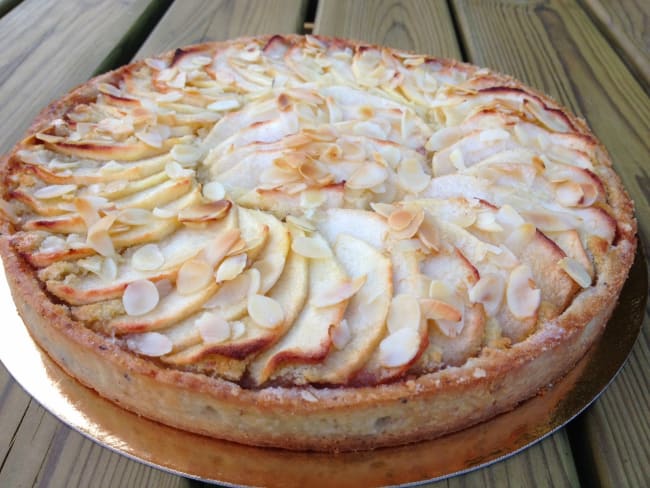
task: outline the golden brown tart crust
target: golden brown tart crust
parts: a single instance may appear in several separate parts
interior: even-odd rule
[[[111,329],[115,314],[63,300],[52,291],[62,289],[52,284],[46,285],[48,275],[42,273],[48,264],[46,253],[35,252],[38,248],[30,239],[40,239],[47,226],[37,226],[25,233],[25,215],[33,211],[13,202],[5,203],[1,209],[4,216],[0,248],[12,293],[20,314],[33,337],[67,372],[105,397],[134,412],[182,429],[247,444],[300,450],[305,449],[326,451],[364,449],[401,444],[431,438],[466,427],[513,408],[523,400],[530,397],[568,371],[595,341],[605,326],[613,309],[634,257],[636,225],[633,216],[633,205],[611,167],[611,163],[604,148],[596,141],[584,122],[569,113],[543,95],[523,86],[513,79],[450,60],[438,60],[338,39],[291,36],[283,37],[273,36],[194,46],[159,56],[161,66],[140,61],[89,81],[44,110],[32,125],[25,140],[3,159],[0,170],[3,176],[4,198],[8,201],[23,186],[29,187],[42,176],[38,172],[38,165],[23,163],[22,151],[37,144],[34,134],[46,132],[52,134],[53,122],[62,118],[81,105],[93,103],[101,92],[108,97],[121,98],[116,94],[107,92],[106,85],[120,86],[125,74],[147,69],[160,71],[196,53],[215,56],[229,49],[244,51],[251,46],[262,48],[279,44],[292,47],[310,46],[314,49],[349,50],[357,57],[366,52],[377,52],[400,57],[401,62],[416,67],[428,63],[436,66],[437,70],[459,76],[459,85],[471,78],[474,85],[470,88],[463,88],[470,98],[480,96],[497,96],[501,93],[523,95],[528,101],[519,106],[523,112],[536,113],[531,106],[536,99],[554,119],[545,121],[540,118],[536,123],[552,133],[553,129],[543,125],[557,123],[565,131],[588,143],[592,153],[588,156],[594,164],[587,174],[599,183],[584,183],[581,192],[595,191],[599,196],[588,208],[595,208],[605,224],[613,226],[608,238],[583,239],[584,251],[593,267],[591,283],[575,284],[584,279],[585,266],[579,268],[572,259],[570,272],[550,270],[539,299],[538,284],[531,285],[519,296],[514,286],[509,296],[505,284],[498,305],[500,311],[507,309],[520,315],[511,322],[516,326],[510,333],[507,328],[508,318],[498,325],[498,334],[490,339],[487,330],[485,309],[495,304],[480,294],[481,289],[476,285],[483,276],[471,263],[470,249],[459,250],[460,243],[449,252],[443,251],[440,243],[426,247],[427,233],[418,229],[405,239],[412,240],[415,235],[420,237],[418,252],[427,256],[433,269],[438,266],[435,255],[453,265],[467,261],[474,270],[461,280],[465,287],[462,293],[465,301],[455,308],[463,311],[464,321],[459,332],[449,331],[447,322],[438,319],[416,326],[421,341],[417,347],[400,342],[404,348],[416,347],[407,359],[400,356],[401,350],[394,350],[387,338],[400,329],[386,330],[387,306],[404,311],[393,302],[387,302],[375,346],[386,343],[384,354],[367,351],[367,363],[355,365],[355,371],[342,378],[338,376],[319,376],[318,367],[327,355],[343,349],[351,340],[331,339],[327,344],[324,354],[314,352],[301,363],[294,363],[295,353],[276,354],[269,360],[261,361],[267,351],[281,343],[281,338],[286,331],[276,336],[259,333],[247,348],[228,355],[224,346],[213,346],[222,353],[216,356],[230,358],[225,367],[204,361],[216,357],[211,353],[202,352],[194,363],[171,363],[165,361],[166,354],[145,355],[136,353],[126,338],[148,331],[166,331],[165,327],[153,330],[133,323],[145,323],[132,318],[141,314],[125,315],[118,300],[115,306],[126,319],[122,320],[124,329]],[[319,260],[306,255],[321,252],[323,248],[314,244],[312,230],[290,225],[286,203],[271,193],[268,201],[260,199],[260,206],[268,213],[275,213],[286,227],[290,227],[290,240],[305,242],[306,250],[299,245],[289,250],[312,262]],[[436,212],[444,213],[445,209],[438,203],[417,203],[422,192],[409,189],[407,183],[405,193],[411,192],[410,205],[379,209],[383,226],[398,219],[397,211],[406,210],[407,218],[412,219],[424,212],[425,217]],[[546,225],[544,219],[538,218],[534,236],[526,235],[541,247],[541,259],[546,259],[545,249],[557,260],[569,257],[560,247],[558,234],[566,229],[551,226],[552,230],[543,233],[538,227]],[[446,347],[453,351],[454,340],[474,324],[485,329],[475,350],[445,359]],[[447,172],[465,171],[466,167],[461,150],[461,162],[453,156],[446,160],[426,160],[433,166],[424,169],[429,179],[432,171],[435,177]],[[493,224],[499,221],[490,216],[479,223],[473,221],[464,228],[496,245],[493,237],[504,230],[494,230]],[[172,146],[163,141],[160,146],[145,144],[145,154],[139,154],[137,148],[130,152],[119,152],[124,160],[138,160],[164,155]],[[233,206],[226,211],[230,216],[237,208],[238,215],[246,217],[246,206],[253,206],[234,185],[227,187],[226,199],[231,191]],[[499,209],[509,205],[509,201],[489,202],[478,196],[473,203],[478,213],[494,215]],[[516,280],[519,274],[532,273],[537,276],[534,261],[513,273],[513,269],[523,266],[518,259],[515,265],[510,264],[504,275],[506,280]],[[337,302],[345,304],[328,316],[332,323],[326,337],[333,338],[332,331],[340,323],[351,296]],[[507,136],[493,127],[481,126],[480,140],[489,144]],[[96,143],[91,144],[90,152],[84,153],[83,142],[74,141],[71,146],[79,159],[97,156]],[[349,175],[345,178],[320,184],[319,190],[327,192],[334,187],[346,191],[345,183],[355,179]],[[98,254],[97,248],[89,250],[78,245],[64,262]],[[44,141],[61,154],[67,154],[70,142],[54,139]],[[446,227],[449,223],[432,216],[439,233],[452,239],[455,234]],[[432,149],[428,150],[427,157],[444,152],[443,144],[429,139],[433,134],[426,134]],[[568,185],[559,190],[554,186],[554,191],[570,201],[576,187]],[[440,305],[437,294],[417,297],[422,308],[435,299],[434,305]],[[110,141],[99,159],[112,160],[113,145]],[[350,185],[355,197],[367,190],[364,183],[359,186]],[[229,322],[227,343],[235,340],[235,327]],[[554,177],[553,185],[571,183],[570,178]],[[258,329],[278,330],[278,323],[270,323],[263,327],[253,324]],[[319,227],[318,217],[310,214],[319,232],[327,235],[327,229]],[[260,251],[250,248],[246,266],[256,262],[252,253]],[[388,230],[398,235],[404,227],[398,223]],[[462,90],[447,93],[449,98],[462,96]],[[350,287],[350,276],[336,282]],[[242,359],[252,373],[241,373]],[[456,197],[442,197],[437,193],[432,199],[448,200]],[[279,97],[277,102],[281,110],[287,102]],[[167,174],[179,171],[178,167],[167,167]],[[429,349],[432,341],[443,345],[435,349]],[[529,324],[523,332],[519,329],[521,322]],[[536,219],[536,214],[530,210],[528,219]],[[451,225],[457,230],[460,221],[452,221]],[[357,173],[355,181],[363,180],[364,175]],[[94,299],[83,304],[105,303]],[[472,312],[483,318],[472,321]],[[407,155],[409,149],[402,145],[400,150]],[[389,241],[395,246],[403,237]],[[120,103],[126,105],[133,103],[127,98]],[[551,167],[547,161],[540,173]],[[163,87],[160,91],[163,95],[171,90]],[[474,289],[474,300],[466,298]],[[199,125],[210,126],[210,122],[201,121]],[[178,275],[174,275],[175,282],[180,288]],[[330,241],[330,247],[338,249],[338,245]],[[219,181],[220,173],[210,175]],[[16,218],[15,213],[22,213],[22,220]],[[491,106],[484,110],[488,113],[496,107]],[[190,121],[188,125],[195,127],[198,122]],[[385,190],[378,191],[373,196],[382,195]],[[124,254],[126,246],[116,252]],[[523,296],[523,305],[516,301]],[[484,173],[479,178],[490,179]],[[103,313],[109,314],[109,319],[103,318]],[[266,376],[255,371],[267,371]],[[405,295],[416,293],[409,289]],[[461,134],[456,141],[468,135]],[[311,303],[303,297],[302,303]],[[250,54],[251,59],[260,54]],[[80,317],[89,318],[85,323]],[[118,297],[125,292],[121,288]],[[336,195],[336,190],[327,195]],[[420,260],[421,270],[425,266]],[[55,274],[56,269],[48,268]],[[328,214],[330,222],[333,214]],[[177,182],[178,174],[174,173]]]

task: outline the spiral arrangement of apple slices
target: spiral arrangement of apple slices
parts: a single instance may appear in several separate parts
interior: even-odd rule
[[[267,385],[370,385],[461,365],[487,348],[505,348],[525,339],[563,312],[575,295],[598,279],[599,259],[615,240],[617,230],[600,176],[604,157],[597,143],[552,103],[489,71],[393,50],[311,37],[276,37],[191,47],[130,65],[93,83],[93,96],[84,95],[60,117],[25,140],[12,160],[1,211],[14,222],[13,246],[33,265],[45,289],[90,328],[161,365],[221,377],[251,388]]]

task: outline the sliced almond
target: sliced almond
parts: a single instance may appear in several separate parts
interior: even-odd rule
[[[184,168],[182,165],[175,161],[169,161],[165,166],[165,172],[170,179],[174,180],[186,178],[194,176],[194,170]]]
[[[219,181],[213,181],[203,185],[202,193],[205,198],[210,201],[218,201],[222,200],[225,196],[225,188]]]
[[[231,328],[231,335],[234,340],[238,339],[244,335],[246,331],[246,325],[241,321],[235,321],[230,324]]]
[[[155,284],[148,280],[138,280],[128,284],[122,297],[122,303],[128,316],[141,316],[153,310],[157,305],[159,301],[159,293]]]
[[[424,219],[424,209],[417,207],[402,207],[402,208],[393,212],[389,218],[389,225],[392,230],[391,235],[395,240],[412,239],[418,231]],[[395,228],[404,224],[404,222],[410,218],[410,222],[402,229]],[[393,227],[390,222],[392,216],[394,218]],[[394,217],[396,213],[398,217]],[[403,213],[405,210],[406,214]]]
[[[122,223],[132,226],[136,226],[147,225],[151,223],[152,219],[152,214],[149,210],[140,208],[128,208],[123,210],[122,210],[117,214],[116,221]]]
[[[178,272],[176,283],[176,287],[179,294],[184,295],[190,295],[200,290],[209,284],[213,277],[212,268],[205,260],[194,258],[184,262]]]
[[[204,343],[220,343],[225,341],[231,337],[231,326],[219,313],[213,312],[205,312],[195,321],[194,325],[198,330]]]
[[[520,252],[534,239],[536,232],[535,226],[529,223],[525,223],[514,229],[507,238],[505,242],[505,246],[516,254]]]
[[[352,174],[345,184],[347,188],[355,190],[371,189],[383,183],[388,177],[388,173],[385,167],[375,163],[362,163]]]
[[[156,332],[148,332],[141,334],[136,334],[128,336],[126,340],[127,347],[134,352],[147,356],[154,357],[160,357],[172,351],[173,345],[171,340],[163,334]]]
[[[383,339],[379,346],[379,361],[382,366],[389,367],[397,367],[405,365],[415,358],[419,350],[420,344],[420,336],[418,330],[412,328],[406,327],[400,329]]]
[[[257,270],[250,269],[231,280],[224,282],[217,292],[209,301],[205,303],[203,307],[208,309],[213,308],[223,308],[242,301],[248,297],[252,282],[252,272]],[[253,292],[257,293],[258,289]]]
[[[261,327],[270,329],[280,326],[284,320],[284,312],[280,304],[275,300],[263,295],[255,294],[248,297],[248,314],[255,323]]]
[[[514,229],[524,224],[525,220],[521,216],[514,208],[507,204],[504,205],[497,211],[495,216],[496,222],[503,226],[505,229],[510,230]]]
[[[246,266],[247,260],[247,254],[236,254],[238,255],[231,256],[223,260],[216,271],[215,276],[217,282],[229,281],[234,279],[242,273]]]
[[[103,256],[111,256],[115,254],[115,249],[111,238],[109,234],[109,229],[114,224],[116,217],[115,213],[103,217],[92,225],[88,230],[86,241],[87,245]]]
[[[415,330],[419,329],[421,321],[421,317],[420,304],[415,296],[408,294],[399,294],[394,296],[390,304],[387,319],[387,326],[389,331],[393,333],[403,328],[407,328]]]
[[[220,111],[226,111],[235,109],[240,108],[241,104],[238,100],[234,99],[224,99],[213,102],[206,107],[210,110],[219,112]]]
[[[321,237],[317,235],[312,237],[298,236],[292,240],[291,249],[302,256],[312,259],[326,259],[332,256],[332,252],[326,241]]]
[[[439,232],[438,228],[433,219],[426,215],[425,215],[423,220],[418,230],[418,236],[425,246],[430,249],[437,252],[440,250],[440,241]]]
[[[137,270],[148,271],[157,270],[165,263],[165,258],[157,244],[146,244],[135,251],[132,256],[131,261],[132,266]]]
[[[484,273],[481,277],[469,291],[469,298],[472,303],[481,303],[487,315],[491,317],[495,316],[499,310],[503,301],[505,286],[505,280],[501,275],[493,273]]]
[[[33,193],[34,197],[38,199],[50,199],[57,198],[72,192],[77,189],[77,185],[71,184],[65,184],[61,185],[51,185],[40,188]]]
[[[476,214],[476,220],[473,225],[480,230],[487,232],[500,232],[504,230],[496,221],[495,213],[488,211],[483,211]]]
[[[185,208],[179,211],[178,216],[178,220],[184,223],[188,223],[204,222],[221,219],[227,214],[233,204],[228,200],[219,200],[217,201],[201,204]]]
[[[575,282],[583,288],[587,288],[591,286],[592,278],[587,269],[578,261],[568,257],[564,257],[558,263],[559,267],[565,271]]]
[[[428,293],[430,298],[437,299],[443,301],[449,301],[452,295],[452,291],[450,287],[444,281],[438,280],[432,280],[430,283]]]
[[[427,173],[425,173],[419,161],[414,158],[410,158],[404,160],[401,162],[397,173],[400,184],[405,190],[414,193],[418,193],[424,190],[429,185],[431,178]]]
[[[336,326],[330,329],[330,336],[333,344],[336,349],[340,350],[344,349],[346,345],[351,341],[352,335],[348,323],[346,319],[342,319]]]
[[[322,294],[312,297],[310,301],[315,307],[328,307],[342,302],[350,298],[356,294],[366,282],[366,275],[363,275],[351,280],[346,281],[333,289],[325,290]]]
[[[441,300],[430,298],[422,298],[419,302],[420,307],[423,317],[429,320],[447,320],[453,322],[457,322],[461,320],[462,316],[462,312],[455,307]]]
[[[201,149],[194,145],[188,144],[176,144],[170,152],[172,158],[182,164],[183,166],[192,165],[196,163],[201,159],[202,155]]]
[[[506,292],[507,303],[510,310],[515,317],[522,319],[534,316],[538,309],[541,302],[541,291],[535,287],[530,268],[526,265],[519,265],[511,271],[508,280]]]
[[[582,202],[584,195],[583,189],[580,184],[570,181],[566,181],[556,185],[555,190],[556,199],[562,206],[569,207],[573,207],[577,206]]]

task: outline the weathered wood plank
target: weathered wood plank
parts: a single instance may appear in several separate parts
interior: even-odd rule
[[[580,6],[574,3],[554,1],[529,2],[453,0],[470,60],[513,75],[553,96],[584,117],[611,153],[614,164],[636,204],[636,210],[641,234],[647,246],[650,240],[650,180],[647,167],[650,145],[647,136],[650,125],[650,100],[633,75]],[[646,439],[650,438],[650,424],[647,417],[650,383],[647,373],[650,369],[650,314],[646,311],[642,333],[625,367],[615,382],[570,432],[581,432],[575,439],[578,454],[590,462],[579,462],[582,477],[607,486],[642,486],[650,481],[647,460],[649,456]]]
[[[127,0],[117,3],[110,0],[98,0],[91,2],[80,0],[62,2],[55,0],[26,0],[0,19],[0,45],[5,46],[0,53],[0,84],[2,88],[0,99],[0,153],[7,151],[23,134],[35,116],[51,101],[89,78],[126,33],[136,24],[153,0]]]
[[[620,54],[644,81],[646,88],[650,85],[650,32],[647,28],[650,24],[650,2],[639,0],[620,0],[616,2],[605,0],[582,0],[583,4],[603,33],[612,43]]]
[[[161,26],[154,30],[137,54],[138,58],[154,55],[177,47],[200,42],[223,40],[242,36],[283,33],[295,33],[301,31],[307,9],[307,0],[242,0],[238,1],[228,0],[187,0],[174,2],[161,22]]]
[[[394,0],[378,2],[370,0],[320,0],[318,6],[313,33],[338,37],[345,37],[441,57],[461,58],[461,53],[456,38],[449,10],[446,2],[441,0],[431,1],[404,1]]]

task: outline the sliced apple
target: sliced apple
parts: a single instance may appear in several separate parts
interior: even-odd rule
[[[348,300],[326,307],[317,307],[308,302],[305,306],[289,331],[275,344],[266,350],[251,363],[249,367],[250,378],[253,383],[259,385],[264,383],[270,378],[277,376],[288,377],[297,380],[301,366],[323,361],[330,350],[332,341],[330,335],[330,329],[342,320],[348,301]],[[309,260],[309,296],[319,296],[335,287],[344,285],[348,278],[334,258]]]
[[[267,296],[280,305],[285,318],[279,326],[272,328],[263,327],[257,324],[249,317],[245,317],[241,320],[244,330],[242,336],[214,344],[200,343],[200,336],[186,325],[172,328],[168,334],[175,346],[181,348],[186,344],[194,344],[189,347],[164,358],[163,361],[173,364],[187,364],[215,355],[224,356],[239,360],[243,360],[248,356],[268,347],[275,342],[279,340],[292,325],[303,307],[307,294],[309,281],[308,272],[309,267],[306,259],[290,251],[283,274],[273,288],[269,292]],[[215,309],[214,313],[220,314],[227,321],[227,310]]]
[[[114,201],[116,208],[145,208],[150,209],[158,206],[162,206],[177,199],[194,188],[195,184],[192,178],[184,178],[175,180],[167,180],[160,184],[137,193],[121,199]]]
[[[382,249],[385,245],[385,239],[388,233],[388,227],[384,219],[374,212],[362,210],[334,208],[326,210],[324,217],[318,221],[317,225],[319,231],[331,245],[335,244],[338,235],[345,234],[360,239],[376,249]]]
[[[333,384],[344,383],[365,364],[377,347],[385,332],[385,323],[392,294],[391,264],[389,259],[363,241],[342,233],[336,241],[335,254],[337,259],[351,279],[366,277],[365,283],[349,301],[344,317],[350,338],[342,348],[334,347],[322,362],[309,366],[299,366],[301,372],[309,382]],[[292,375],[291,369],[280,374]],[[381,292],[377,293],[378,288]]]

